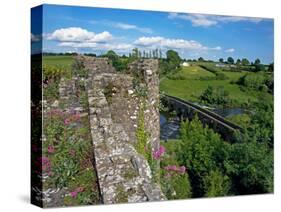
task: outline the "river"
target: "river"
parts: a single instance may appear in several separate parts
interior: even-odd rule
[[[161,113],[160,116],[160,139],[163,140],[173,139],[177,139],[179,135],[180,121],[178,117],[172,118],[170,117],[166,114]],[[210,110],[225,118],[235,115],[237,115],[245,113],[245,110],[241,108],[217,108]]]

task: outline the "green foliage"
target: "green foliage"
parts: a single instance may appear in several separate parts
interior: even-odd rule
[[[230,181],[228,177],[224,175],[218,170],[211,170],[209,174],[204,179],[205,196],[207,197],[211,197],[224,196],[228,195],[228,194],[230,187]]]
[[[270,72],[274,72],[274,63],[271,63],[268,67],[268,71]]]
[[[179,164],[177,160],[177,154],[180,150],[180,145],[181,141],[179,140],[172,140],[174,141],[170,141],[167,143],[163,143],[161,144],[165,146],[166,150],[165,154],[163,158],[160,163],[161,169],[161,176],[160,178],[161,188],[165,195],[168,199],[182,199],[191,198],[192,195],[190,182],[188,174],[188,171],[184,173],[178,173],[166,170],[165,167],[170,165],[174,165],[179,166]]]
[[[73,191],[78,188],[81,187],[83,191],[79,192],[76,197],[66,197],[64,200],[65,205],[73,205],[97,203],[99,199],[98,189],[96,184],[95,175],[92,164],[92,151],[89,128],[87,128],[88,121],[87,118],[81,119],[75,114],[65,113],[60,110],[51,110],[44,120],[44,134],[46,139],[43,143],[43,155],[50,160],[50,169],[48,173],[49,177],[44,185],[51,185],[54,187],[62,188],[64,187],[68,188],[69,192]],[[80,128],[73,127],[79,122]]]
[[[166,59],[161,59],[159,64],[160,70],[160,75],[165,75],[169,74],[169,75],[171,78],[173,74],[175,74],[180,67],[181,59],[177,52],[173,50],[168,50],[166,53]]]
[[[253,194],[273,192],[273,154],[272,150],[268,149],[267,145],[262,143],[252,142],[246,142],[242,143],[237,143],[232,146],[230,153],[230,157],[225,163],[227,170],[228,175],[232,178],[232,185],[233,189],[236,194]]]
[[[207,80],[213,80],[211,79],[218,80],[227,80],[228,78],[225,74],[214,66],[213,65],[205,64],[200,64],[200,67],[216,75],[215,76],[215,77],[210,78],[208,79],[207,77]],[[201,77],[200,79],[202,79]]]
[[[171,65],[173,65],[171,66],[175,69],[179,67],[181,62],[181,59],[177,52],[173,50],[169,50],[166,52],[167,62]]]
[[[259,58],[257,58],[254,63],[256,65],[262,64],[261,63],[261,62]]]
[[[140,108],[138,114],[138,122],[136,132],[136,137],[137,141],[135,145],[135,148],[138,153],[142,155],[149,161],[151,161],[151,149],[149,144],[148,143],[148,135],[145,129],[145,120],[144,113],[145,107],[142,103],[140,106]]]
[[[261,64],[255,64],[254,66],[255,68],[255,72],[264,72],[265,70],[265,66]]]
[[[112,65],[116,70],[117,71],[124,71],[128,68],[128,64],[134,60],[131,59],[137,59],[137,56],[136,58],[132,58],[132,56],[130,59],[119,57],[120,56],[113,51],[114,50],[110,50],[104,55],[102,56],[104,57],[108,57],[112,64]]]
[[[244,89],[259,90],[257,91],[268,92],[273,92],[273,76],[263,73],[249,73],[251,74],[246,74],[239,78],[236,83],[239,85],[244,87]]]
[[[243,194],[268,193],[273,191],[273,152],[269,144],[260,140],[263,136],[255,134],[248,137],[247,133],[243,136],[235,143],[231,144],[223,141],[213,130],[203,126],[196,116],[192,121],[183,122],[181,126],[181,138],[180,147],[173,150],[179,164],[187,166],[194,197],[207,196],[222,196],[234,194]],[[271,128],[264,127],[268,124],[267,117],[264,121],[265,125],[253,126],[255,122],[253,117],[250,124],[256,134],[258,129],[267,128],[269,133]],[[254,116],[260,114],[260,118],[265,116],[256,112]],[[271,135],[262,135],[269,137]],[[270,117],[272,121],[273,116]]]
[[[231,98],[230,100],[229,93],[222,87],[218,87],[214,89],[213,87],[209,86],[208,87],[202,94],[201,94],[199,98],[201,102],[213,105],[227,106],[228,105],[231,103]]]
[[[58,80],[63,76],[69,76],[67,77],[72,76],[69,74],[71,74],[69,70],[69,73],[66,69],[59,67],[47,65],[43,65],[43,79],[46,80]]]
[[[228,57],[227,60],[228,63],[230,64],[234,64],[234,59],[232,57]]]
[[[73,74],[76,76],[81,77],[87,77],[87,72],[82,61],[80,60],[76,60],[78,59],[74,60],[73,64],[72,65]]]
[[[249,60],[245,58],[243,58],[242,61],[241,60],[242,65],[246,66],[250,64]]]
[[[204,176],[208,176],[212,170],[219,169],[223,170],[223,162],[228,156],[228,147],[226,143],[222,142],[218,134],[214,133],[211,129],[202,127],[203,126],[196,115],[192,121],[187,121],[182,123],[181,128],[181,137],[182,141],[181,146],[181,150],[178,154],[178,160],[188,168],[194,197],[200,196],[204,196],[205,194]]]
[[[244,113],[242,114],[235,115],[233,116],[227,117],[228,120],[239,125],[240,126],[245,127],[243,128],[247,128],[250,124],[251,119],[249,115]]]
[[[185,75],[181,74],[183,73],[178,72],[176,73],[171,73],[167,75],[167,78],[173,80],[185,80],[186,79]]]
[[[251,120],[250,129],[251,127],[253,133],[257,139],[257,141],[265,143],[271,147],[273,147],[274,133],[274,106],[272,102],[267,102],[262,95],[259,99],[257,102],[253,103],[254,112],[252,116],[251,115]]]

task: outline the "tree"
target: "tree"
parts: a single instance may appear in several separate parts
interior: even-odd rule
[[[265,69],[264,65],[260,64],[256,64],[254,65],[255,67],[255,72],[260,72],[265,71]]]
[[[132,57],[137,58],[139,57],[139,52],[138,48],[134,48],[132,51]]]
[[[253,141],[245,141],[241,143],[235,143],[232,147],[230,152],[228,161],[224,162],[227,168],[227,173],[232,179],[232,183],[236,190],[236,194],[249,194],[268,193],[273,191],[273,152],[268,148],[266,144]]]
[[[220,63],[224,63],[224,59],[222,58],[220,58],[219,61]]]
[[[177,52],[173,50],[169,50],[166,52],[167,60],[167,61],[171,67],[171,68],[175,69],[179,67],[180,67],[181,59]]]
[[[274,72],[274,63],[271,63],[268,67],[268,71],[270,72]]]
[[[159,53],[158,48],[156,48],[155,53],[155,57],[158,58],[159,58]]]
[[[228,57],[227,60],[228,63],[230,64],[234,64],[234,59],[232,57]]]
[[[241,64],[241,60],[238,58],[236,62],[237,65],[240,65]]]
[[[109,50],[104,56],[108,57],[111,61],[112,59],[112,61],[117,59],[118,57],[118,56],[113,50]]]
[[[198,60],[200,62],[204,62],[205,61],[203,57],[199,57]]]
[[[254,63],[254,65],[259,65],[261,63],[260,59],[257,58]]]
[[[222,168],[223,161],[228,159],[228,152],[229,144],[221,140],[219,135],[212,130],[207,127],[204,127],[196,115],[191,121],[182,122],[180,131],[181,133],[181,140],[180,147],[177,153],[179,164],[183,164],[187,167],[191,183],[193,194],[194,197],[198,197],[207,196],[206,192],[209,191],[214,195],[221,195],[221,192],[212,192],[214,186],[218,186],[221,178],[213,175],[218,173],[210,173],[214,170],[219,170],[221,175],[225,175],[222,171],[223,167]],[[219,186],[227,186],[226,188],[220,188],[220,190],[225,191],[229,189],[227,183],[223,183]],[[208,175],[211,179],[206,179]]]
[[[241,64],[245,66],[250,64],[249,60],[245,58],[243,58],[241,63],[243,63]]]

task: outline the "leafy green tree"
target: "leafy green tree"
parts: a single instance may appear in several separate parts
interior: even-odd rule
[[[109,58],[109,59],[113,61],[119,58],[118,57],[118,56],[113,50],[109,50],[104,56]]]
[[[181,139],[182,141],[180,150],[177,154],[179,162],[187,167],[191,182],[193,194],[194,198],[195,197],[205,196],[205,182],[204,178],[210,174],[212,170],[215,170],[216,168],[221,169],[224,160],[227,159],[227,143],[222,142],[219,135],[215,133],[207,127],[203,127],[203,126],[196,115],[192,121],[188,121],[181,123]]]
[[[167,61],[171,66],[171,67],[175,69],[179,67],[180,67],[181,59],[177,52],[173,50],[168,50],[166,53]]]
[[[256,64],[254,65],[255,67],[255,72],[261,72],[265,71],[265,69],[264,65],[260,64]]]
[[[200,62],[204,62],[205,61],[203,57],[199,57],[198,60]]]
[[[240,65],[241,64],[241,60],[238,58],[236,62],[237,65]]]
[[[245,66],[250,64],[249,60],[245,58],[243,58],[242,61],[242,65],[244,65]]]
[[[227,169],[227,173],[232,179],[232,185],[233,189],[236,194],[253,194],[273,192],[273,152],[268,148],[266,144],[260,143],[253,141],[233,144],[231,150],[229,159],[225,163]]]
[[[259,58],[257,58],[254,63],[256,65],[262,64],[261,63],[261,62]]]
[[[209,86],[208,86],[206,90],[202,92],[202,93],[199,98],[200,100],[200,101],[213,105],[223,105],[225,106],[231,103],[231,100],[229,96],[229,92],[225,90],[222,86],[220,86],[214,89],[213,87]]]
[[[224,63],[224,59],[222,58],[220,58],[219,61],[220,63]]]
[[[275,71],[274,70],[274,63],[271,63],[268,67],[268,71],[271,72]]]
[[[232,57],[228,57],[227,60],[228,63],[230,64],[234,64],[234,59]]]

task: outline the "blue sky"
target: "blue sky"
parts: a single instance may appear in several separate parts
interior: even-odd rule
[[[236,59],[245,57],[252,61],[259,57],[263,63],[268,63],[273,62],[273,46],[274,41],[273,34],[273,20],[269,19],[242,17],[176,13],[113,9],[48,5],[44,5],[43,10],[43,50],[46,52],[70,52],[75,51],[80,53],[89,52],[100,54],[112,49],[120,54],[128,54],[132,48],[136,47],[142,50],[148,50],[157,48],[161,48],[164,52],[168,49],[174,49],[184,58],[197,58],[201,56],[206,59],[218,60],[220,58],[226,58],[230,56]],[[35,29],[32,33],[32,38],[35,43],[38,36]]]

